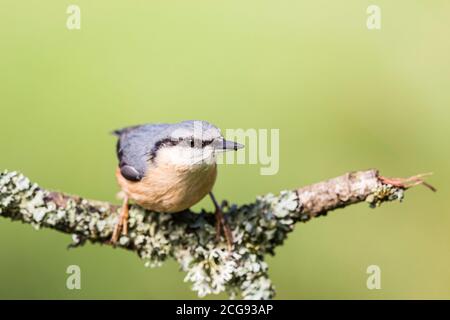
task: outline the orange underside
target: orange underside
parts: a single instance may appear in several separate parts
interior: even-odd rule
[[[116,176],[118,183],[122,190],[129,198],[148,210],[171,213],[185,210],[197,203],[203,198],[212,190],[217,174],[217,168],[215,164],[207,166],[199,166],[195,168],[190,167],[178,166],[160,165],[148,168],[146,175],[141,181],[135,182],[126,179],[121,175],[119,167],[116,170]]]

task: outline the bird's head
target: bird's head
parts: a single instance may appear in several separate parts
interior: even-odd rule
[[[217,154],[228,151],[235,151],[245,146],[233,141],[229,141],[224,138],[218,128],[211,124],[205,121],[195,120],[190,120],[170,125],[165,131],[165,137],[157,142],[152,151],[154,161],[160,161],[166,163],[189,166],[202,165],[211,165],[215,163]]]

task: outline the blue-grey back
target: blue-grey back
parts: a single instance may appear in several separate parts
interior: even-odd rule
[[[202,132],[200,134],[209,135],[213,138],[220,135],[220,131],[213,125],[205,121],[195,120],[191,120],[178,123],[170,124],[165,123],[155,124],[147,124],[129,127],[113,131],[118,136],[117,149],[117,155],[119,162],[119,166],[124,177],[130,180],[140,180],[145,174],[148,166],[148,162],[152,156],[153,149],[157,146],[158,142],[168,139],[174,139],[192,134],[194,125],[200,125]]]
[[[152,148],[156,143],[167,136],[167,128],[171,125],[167,124],[144,124],[146,125],[135,126],[113,131],[118,136],[117,149],[117,155],[119,162],[119,167],[129,166],[137,170],[141,178],[145,175]],[[132,179],[135,180],[141,180],[139,179]]]

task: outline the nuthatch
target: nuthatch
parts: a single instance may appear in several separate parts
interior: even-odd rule
[[[115,227],[111,240],[114,244],[118,239],[120,232],[127,235],[128,203],[131,199],[144,208],[153,211],[169,213],[182,212],[197,203],[209,193],[216,209],[216,224],[217,236],[220,237],[220,231],[223,230],[229,249],[232,242],[231,233],[225,221],[220,208],[211,191],[215,182],[217,173],[216,157],[218,153],[243,148],[241,144],[224,139],[219,129],[206,121],[191,120],[173,124],[148,124],[130,127],[114,131],[118,137],[117,148],[117,156],[120,164],[116,170],[116,178],[123,192],[124,198],[119,220]]]

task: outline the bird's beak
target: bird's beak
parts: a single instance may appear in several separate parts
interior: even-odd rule
[[[215,151],[220,152],[224,152],[233,150],[235,151],[239,149],[244,148],[244,145],[233,141],[229,141],[222,138],[218,138],[214,140],[213,144]]]

